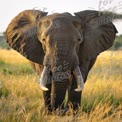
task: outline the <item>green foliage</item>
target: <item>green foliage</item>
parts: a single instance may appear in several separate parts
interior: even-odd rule
[[[13,64],[5,63],[4,61],[0,60],[0,68],[1,66],[0,71],[4,76],[9,75],[21,75],[19,74],[24,75],[33,74],[34,72],[32,68],[31,68],[29,64],[20,64],[18,67],[18,64]]]
[[[9,94],[9,91],[6,86],[5,86],[3,81],[0,81],[0,98],[3,97],[7,98]]]
[[[117,36],[113,45],[111,49],[113,50],[117,50],[121,48],[122,48],[122,35],[118,36]]]
[[[2,34],[0,37],[0,48],[3,49],[10,49],[9,45],[8,45],[4,36]]]

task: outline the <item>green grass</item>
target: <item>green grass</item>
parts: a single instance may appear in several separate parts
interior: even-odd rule
[[[33,74],[34,73],[32,69],[29,64],[30,63],[26,64],[28,63],[23,64],[25,63],[19,65],[17,64],[13,64],[5,63],[4,61],[0,60],[0,68],[1,66],[0,71],[1,72],[5,75],[9,75],[7,74],[14,75],[21,75],[19,74],[24,75]]]
[[[6,42],[5,37],[0,35],[0,48],[5,49],[9,49],[9,46]]]
[[[121,48],[122,48],[122,35],[118,36],[117,36],[113,45],[111,49],[113,50],[117,50]]]

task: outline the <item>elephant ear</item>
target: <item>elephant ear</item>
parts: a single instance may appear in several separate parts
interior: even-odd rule
[[[90,60],[91,60],[97,57],[98,54],[106,50],[111,47],[114,41],[117,31],[115,27],[111,21],[110,21],[111,19],[103,13],[97,12],[99,11],[85,10],[87,11],[83,11],[76,13],[75,12],[76,17],[80,18],[82,24],[81,29],[82,32],[84,36],[84,40],[82,44],[80,45],[79,52],[79,58],[82,62],[83,59]]]
[[[26,10],[20,13],[14,18],[13,19],[8,26],[6,30],[5,35],[7,42],[11,48],[12,46],[12,48],[17,51],[28,59],[32,61],[37,63],[42,64],[43,60],[44,54],[41,43],[39,41],[37,37],[37,28],[38,22],[42,17],[47,15],[47,13],[46,12],[42,12],[37,10]]]

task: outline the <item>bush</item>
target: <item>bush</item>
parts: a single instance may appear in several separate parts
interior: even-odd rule
[[[111,49],[113,50],[117,50],[121,48],[122,46],[122,35],[118,36],[117,36],[113,45]]]
[[[10,49],[10,48],[6,41],[4,36],[2,34],[0,37],[0,48],[3,49]]]

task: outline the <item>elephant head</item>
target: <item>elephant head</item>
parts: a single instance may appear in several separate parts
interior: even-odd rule
[[[83,40],[83,37],[80,31],[80,20],[68,14],[64,13],[65,14],[55,14],[48,16],[45,17],[41,19],[38,25],[38,38],[40,41],[42,45],[44,52],[45,53],[43,62],[44,68],[40,80],[40,85],[43,90],[47,91],[46,84],[49,72],[51,72],[52,76],[52,80],[54,80],[54,82],[62,82],[62,80],[69,80],[71,76],[71,73],[75,73],[74,74],[77,80],[78,88],[74,90],[79,91],[81,91],[83,87],[84,84],[82,75],[80,70],[79,69],[79,61],[77,53],[79,47]]]
[[[106,50],[111,47],[114,41],[117,31],[111,21],[104,23],[96,25],[100,17],[104,17],[104,14],[100,13],[97,11],[88,10],[75,13],[75,16],[68,13],[64,13],[60,14],[57,13],[47,16],[47,13],[36,10],[27,10],[22,12],[13,19],[9,25],[6,31],[6,37],[7,41],[11,47],[20,53],[28,59],[33,62],[43,65],[43,69],[40,78],[40,86],[45,92],[49,92],[52,96],[51,97],[51,106],[57,108],[64,101],[65,93],[70,83],[69,97],[69,101],[76,101],[72,98],[76,96],[76,100],[81,98],[77,97],[81,93],[89,71],[92,67],[94,63],[97,56],[101,52]],[[49,80],[53,87],[51,91],[49,90],[52,88],[46,88]],[[72,88],[73,80],[75,85]],[[77,83],[77,87],[75,89],[76,85]]]

